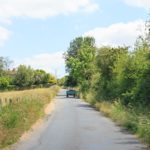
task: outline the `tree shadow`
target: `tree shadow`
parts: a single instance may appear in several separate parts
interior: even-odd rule
[[[133,150],[150,150],[149,148],[142,144],[139,140],[134,137],[126,137],[124,138],[118,138],[114,139],[117,141],[114,143],[122,145],[135,145],[135,149]],[[127,135],[130,135],[131,133],[125,129],[121,129],[118,131],[116,132],[120,132]]]
[[[77,107],[79,108],[83,108],[87,110],[87,109],[90,110],[94,110],[94,109],[91,105],[87,104],[78,104]]]

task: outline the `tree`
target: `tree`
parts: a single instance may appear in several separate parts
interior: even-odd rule
[[[44,81],[43,81],[46,74],[47,73],[43,70],[40,70],[38,69],[34,71],[34,84],[36,85],[43,84]]]
[[[6,74],[6,69],[7,71],[10,65],[11,63],[12,65],[13,60],[12,62],[9,58],[5,57],[0,57],[0,76],[4,76],[2,75]]]
[[[55,76],[51,74],[49,74],[49,78],[48,82],[53,85],[54,84],[58,83],[57,82],[57,80]]]
[[[87,91],[89,87],[89,83],[92,76],[94,70],[94,66],[93,64],[95,57],[96,49],[95,45],[95,41],[94,38],[90,37],[78,37],[70,43],[70,46],[66,54],[65,53],[66,67],[69,74],[68,79],[68,80],[70,83],[76,85],[76,84],[79,85],[82,92],[87,92]]]
[[[56,84],[57,82],[57,78],[56,80],[55,76],[51,75],[53,74],[47,73],[43,70],[35,70],[34,73],[34,83],[35,85],[46,84]]]
[[[77,85],[77,80],[72,76],[74,75],[69,74],[71,75],[69,75],[65,77],[64,86],[71,87],[76,87]]]
[[[118,94],[116,90],[117,90],[117,86],[115,81],[116,73],[114,70],[116,62],[124,55],[128,53],[128,47],[120,47],[116,48],[108,47],[101,47],[97,52],[96,60],[97,73],[98,71],[97,75],[99,74],[99,77],[97,76],[97,81],[94,86],[95,90],[97,91],[96,98],[99,99],[110,100],[114,99],[117,95]]]
[[[17,70],[14,82],[14,84],[20,87],[30,87],[34,82],[34,72],[32,68],[30,66],[26,67],[25,65],[20,65]]]

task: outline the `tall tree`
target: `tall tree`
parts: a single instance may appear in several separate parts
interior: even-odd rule
[[[69,73],[69,79],[70,79],[74,82],[69,82],[72,83],[76,83],[80,86],[82,91],[84,92],[88,90],[90,80],[92,76],[94,69],[94,65],[93,65],[95,57],[96,49],[95,45],[95,41],[94,38],[90,37],[78,37],[70,43],[70,46],[68,50],[65,55],[66,65],[67,70]]]
[[[14,82],[14,84],[20,87],[30,87],[34,82],[34,77],[33,79],[34,75],[34,71],[29,65],[28,67],[24,65],[20,65],[17,70]]]

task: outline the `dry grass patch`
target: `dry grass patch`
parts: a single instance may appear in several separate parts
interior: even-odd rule
[[[0,97],[11,97],[13,101],[15,101],[15,99],[19,97],[19,101],[17,103],[15,102],[12,103],[1,108],[0,111],[0,149],[1,149],[14,143],[15,143],[24,132],[25,131],[29,130],[32,125],[33,124],[41,117],[44,115],[44,109],[47,103],[48,104],[56,94],[58,91],[58,87],[51,87],[53,88],[36,89],[32,90],[18,91],[2,93],[1,92]]]
[[[95,104],[97,110],[101,111],[105,116],[110,116],[112,111],[112,105],[108,102],[100,102],[102,103],[98,102]]]

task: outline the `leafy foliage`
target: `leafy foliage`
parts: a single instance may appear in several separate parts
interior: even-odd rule
[[[118,60],[124,55],[127,54],[128,49],[127,47],[123,48],[120,47],[116,48],[107,47],[103,47],[98,50],[96,58],[96,62],[97,70],[99,74],[99,79],[98,77],[96,85],[94,85],[94,89],[95,87],[98,92],[97,98],[98,96],[101,99],[112,99],[116,97],[117,95],[117,85],[115,81],[116,73],[114,71],[115,65]]]
[[[95,42],[94,38],[90,37],[78,37],[70,43],[70,46],[68,50],[65,54],[66,65],[66,69],[69,73],[69,75],[67,81],[67,85],[71,86],[75,86],[78,85],[83,93],[88,91],[90,83],[90,79],[91,80],[95,65],[93,64],[94,62],[96,49],[95,46]]]
[[[2,57],[0,57],[0,90],[1,90],[20,89],[36,87],[49,86],[57,83],[57,79],[52,74],[48,73],[47,73],[43,70],[35,70],[29,66],[21,65],[16,69],[11,70],[7,68],[10,62],[7,58],[6,60]]]
[[[6,77],[0,77],[0,89],[6,89],[9,85],[9,79]]]
[[[20,65],[18,68],[17,73],[16,71],[15,83],[17,86],[24,87],[30,87],[34,82],[33,78],[34,76],[34,72],[32,68],[31,67],[27,67],[24,65]]]
[[[95,40],[90,37],[79,37],[75,39],[71,42],[68,50],[65,55],[66,65],[66,69],[69,74],[67,82],[72,85],[80,87],[80,91],[84,94],[84,98],[92,97],[88,95],[93,95],[92,101],[103,101],[101,100],[109,101],[113,101],[116,99],[120,99],[121,103],[126,106],[136,106],[140,105],[145,106],[149,106],[150,104],[150,70],[150,31],[148,26],[147,32],[144,36],[140,36],[137,40],[135,44],[135,49],[131,51],[128,47],[103,47],[99,48],[99,49],[95,47]]]

